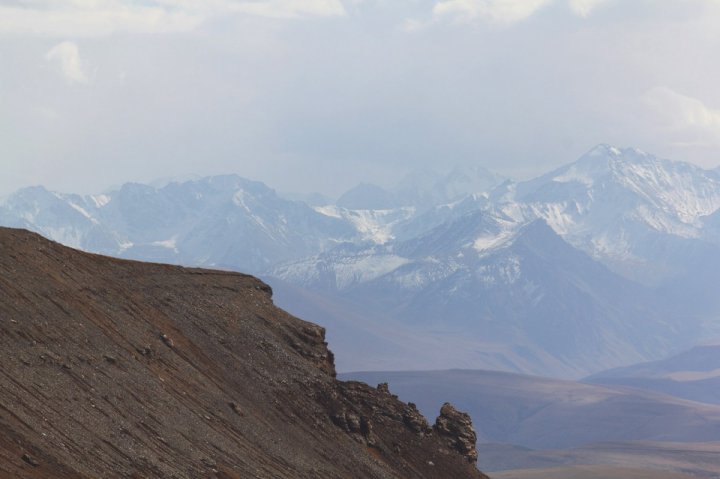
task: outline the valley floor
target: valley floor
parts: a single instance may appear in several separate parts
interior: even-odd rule
[[[604,466],[573,466],[569,467],[507,471],[492,475],[493,479],[692,479],[698,477],[690,475],[668,472],[660,472],[653,470],[643,470],[623,468],[616,468]]]
[[[720,443],[630,442],[617,442],[591,445],[571,449],[553,450],[533,450],[512,445],[484,444],[478,445],[479,461],[484,470],[490,471],[491,477],[498,479],[542,479],[546,478],[561,479],[647,479],[720,478]]]

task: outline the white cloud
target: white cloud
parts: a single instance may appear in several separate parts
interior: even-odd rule
[[[656,139],[662,139],[668,147],[680,149],[684,151],[705,151],[697,162],[707,167],[715,166],[716,157],[713,157],[713,162],[708,162],[707,149],[716,150],[720,145],[720,109],[710,107],[698,99],[678,93],[667,87],[656,87],[643,94],[640,99],[646,110],[645,126],[655,129],[653,134]]]
[[[677,130],[697,129],[706,130],[720,136],[720,110],[709,107],[698,99],[678,93],[667,87],[657,87],[648,91],[642,96],[642,100],[656,115],[662,121],[666,127]]]
[[[0,34],[31,34],[51,36],[66,36],[83,37],[105,35],[118,32],[141,33],[163,33],[193,30],[203,19],[180,11],[171,12],[162,8],[98,4],[83,6],[70,5],[61,7],[49,2],[47,5],[28,7],[14,7],[0,6]]]
[[[33,34],[53,36],[100,36],[118,32],[139,33],[163,33],[191,31],[210,18],[231,14],[242,14],[276,18],[324,17],[345,15],[345,11],[339,0],[152,0],[141,4],[112,0],[32,0],[15,5],[0,5],[0,34]]]
[[[341,16],[347,14],[340,0],[155,0],[157,4],[161,5],[170,9],[178,9],[182,11],[209,16],[220,14],[233,13],[247,14],[275,18],[291,18],[316,16],[321,17]]]
[[[470,21],[476,19],[499,24],[509,24],[523,20],[531,16],[541,8],[550,3],[553,0],[442,0],[433,7],[433,15],[438,16],[450,16],[462,21]]]
[[[65,41],[58,44],[46,53],[46,59],[58,65],[60,71],[68,83],[90,84],[89,78],[84,70],[80,56],[78,46],[74,43],[69,41]]]
[[[468,21],[479,20],[491,23],[506,25],[518,22],[527,19],[549,4],[566,3],[570,10],[580,17],[587,18],[595,9],[609,0],[438,0],[433,9],[433,13],[436,18],[443,17],[450,17],[462,21]]]
[[[568,0],[569,8],[580,17],[586,18],[600,5],[607,2],[607,0]]]
[[[273,0],[275,1],[257,2],[248,2],[230,3],[229,10],[238,12],[278,18],[287,18],[307,16],[317,16],[324,17],[345,15],[345,10],[341,3],[337,0]]]

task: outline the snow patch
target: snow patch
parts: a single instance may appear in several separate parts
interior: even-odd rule
[[[251,209],[247,205],[245,201],[246,194],[244,190],[239,190],[233,195],[232,200],[233,204],[242,208],[247,212],[251,214]]]
[[[519,256],[513,255],[502,259],[496,263],[480,265],[475,272],[476,278],[482,283],[488,286],[500,284],[505,285],[511,285],[515,283],[520,279],[521,273],[521,262]]]
[[[93,202],[97,208],[101,208],[105,206],[110,203],[112,198],[108,195],[102,194],[98,195],[91,195],[90,198]]]
[[[397,270],[392,274],[392,281],[402,289],[408,291],[419,291],[428,286],[429,284],[438,282],[450,276],[459,269],[459,265],[455,262],[443,263],[434,258],[425,258],[423,261],[408,271],[403,270],[402,272]]]
[[[173,251],[174,253],[178,253],[177,244],[177,236],[173,236],[173,237],[167,240],[160,241],[156,241],[151,243],[153,246],[157,246],[169,249]]]
[[[341,219],[344,218],[340,212],[340,208],[336,206],[332,205],[327,206],[322,206],[314,207],[314,210],[319,213],[329,217]]]
[[[416,209],[410,207],[386,210],[351,210],[334,206],[323,206],[314,208],[315,211],[326,216],[345,220],[351,223],[356,230],[361,234],[362,240],[366,241],[370,241],[377,244],[384,244],[394,239],[393,229],[399,223],[411,217],[414,213]]]
[[[337,288],[340,290],[346,289],[350,286],[357,283],[362,283],[373,280],[391,272],[411,261],[400,256],[392,255],[373,256],[369,255],[356,258],[351,258],[346,262],[339,262],[335,264],[335,275]]]
[[[594,186],[594,179],[587,173],[589,172],[584,171],[576,165],[569,168],[563,173],[559,175],[552,178],[553,181],[561,183],[577,182],[583,184],[588,187]]]
[[[80,206],[68,200],[68,204],[86,218],[90,220],[93,224],[99,224],[99,222],[93,217],[83,208]]]
[[[475,239],[473,243],[473,248],[480,253],[486,252],[486,251],[494,249],[505,244],[512,236],[512,231],[504,231],[498,235],[488,236],[482,236]]]

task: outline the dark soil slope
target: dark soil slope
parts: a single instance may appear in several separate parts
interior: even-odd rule
[[[326,346],[323,328],[294,318],[272,304],[270,288],[253,277],[240,274],[116,260],[74,251],[24,231],[0,228],[0,478],[482,478],[475,467],[474,436],[468,417],[446,405],[435,426],[429,427],[413,405],[403,404],[383,387],[373,388],[358,382],[336,381],[332,356]]]

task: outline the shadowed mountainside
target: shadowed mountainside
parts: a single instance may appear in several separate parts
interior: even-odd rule
[[[626,386],[642,389],[658,391],[667,394],[691,400],[716,404],[720,404],[720,345],[714,344],[699,346],[662,360],[634,365],[602,372],[588,377],[584,381],[595,384]]]
[[[324,341],[324,329],[297,319],[272,305],[270,288],[255,278],[241,274],[126,261],[77,252],[27,232],[0,228],[0,407],[0,478],[176,477],[259,478],[485,478],[475,467],[474,436],[468,417],[446,404],[432,428],[412,404],[402,403],[385,388],[336,380],[332,355]]]

